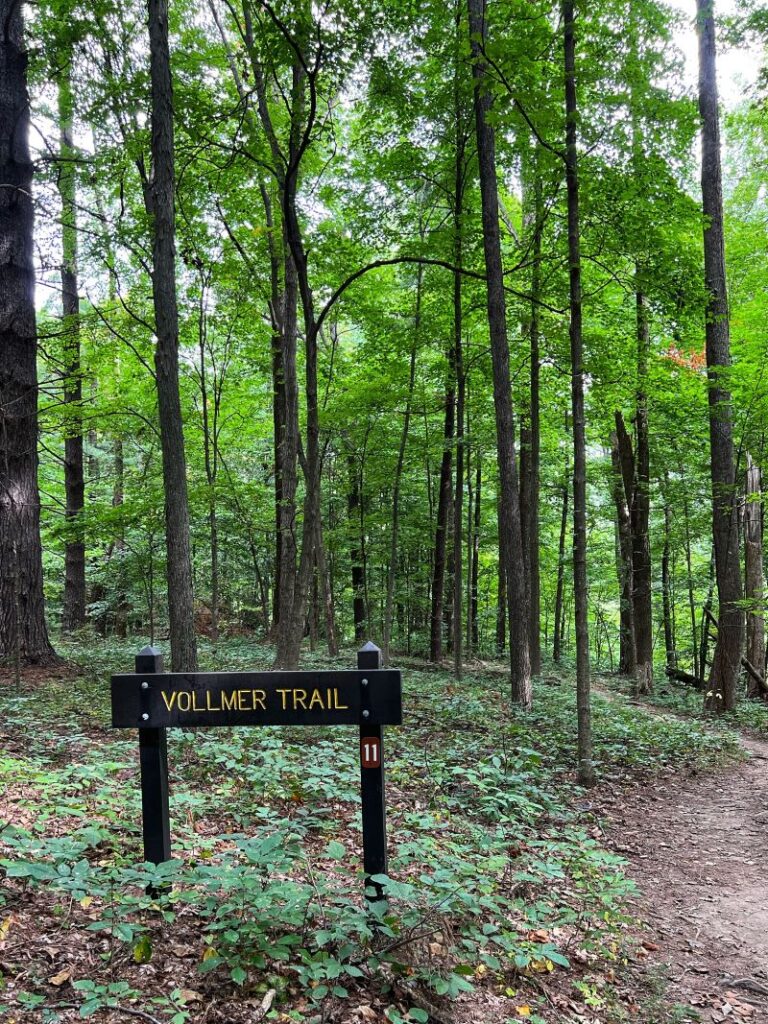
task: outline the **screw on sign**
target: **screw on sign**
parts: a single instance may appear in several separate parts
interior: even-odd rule
[[[364,768],[378,768],[381,764],[381,745],[379,739],[375,737],[364,737],[361,741],[361,766]]]

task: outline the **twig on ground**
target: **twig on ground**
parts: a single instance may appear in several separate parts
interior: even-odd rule
[[[108,1008],[127,1015],[147,1021],[150,1024],[163,1024],[160,1020],[152,1015],[144,1011],[131,1008],[120,1005],[107,1007]],[[81,1004],[75,1003],[59,1003],[51,1005],[50,1009],[75,1009],[80,1010]]]

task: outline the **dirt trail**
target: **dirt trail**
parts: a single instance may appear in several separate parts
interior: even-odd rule
[[[674,1016],[675,1003],[695,1008],[703,1021],[747,1021],[768,1023],[768,892],[765,855],[768,830],[768,743],[744,738],[743,744],[750,754],[749,762],[713,776],[694,776],[682,781],[670,780],[623,794],[609,810],[611,822],[607,832],[615,848],[627,858],[640,893],[633,909],[648,930],[645,944],[649,951],[647,962],[637,964],[642,972],[662,971],[668,978],[663,1015],[653,1019],[663,1022],[699,1019],[695,1016]]]

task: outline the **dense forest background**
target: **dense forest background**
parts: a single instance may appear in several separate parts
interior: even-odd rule
[[[276,664],[297,665],[301,648],[377,639],[387,658],[404,653],[454,665],[510,652],[512,698],[528,705],[542,655],[578,660],[582,712],[590,664],[632,675],[642,693],[665,668],[706,691],[713,707],[730,707],[741,689],[764,692],[761,466],[765,455],[766,118],[761,84],[723,119],[724,186],[721,192],[713,12],[704,2],[686,13],[652,0],[584,5],[499,1],[492,3],[276,3],[260,0],[161,3],[45,2],[27,10],[25,67],[19,4],[3,0],[4,68],[5,151],[3,173],[34,179],[34,252],[23,201],[4,201],[3,507],[0,653],[15,666],[55,659],[49,635],[101,633],[170,641],[174,669],[195,667],[195,635],[256,634],[276,642]],[[718,26],[727,45],[761,44],[765,15],[755,4]],[[696,16],[702,57],[698,95],[687,89],[677,33]],[[34,431],[38,439],[43,612],[35,499],[16,501],[14,489],[23,476],[34,492]],[[729,294],[714,264],[724,209]],[[31,153],[26,148],[26,88],[31,96]]]

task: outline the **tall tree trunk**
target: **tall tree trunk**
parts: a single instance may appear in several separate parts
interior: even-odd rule
[[[637,690],[639,694],[650,694],[653,689],[653,627],[651,566],[649,534],[650,500],[650,470],[647,383],[650,340],[647,301],[639,286],[636,293],[637,356],[636,419],[636,455],[631,510],[633,555],[632,594],[635,634]]]
[[[22,663],[47,664],[58,660],[49,641],[45,620],[40,525],[40,501],[37,476],[37,412],[36,327],[34,297],[32,167],[29,150],[29,104],[27,92],[27,55],[24,47],[22,9],[18,0],[0,0],[0,223],[3,232],[0,241],[0,659],[13,661],[18,669]]]
[[[62,206],[62,261],[61,270],[64,349],[64,402],[66,407],[64,473],[67,531],[62,622],[62,631],[68,632],[81,628],[86,619],[85,541],[83,515],[85,494],[82,423],[82,387],[78,277],[77,187],[73,135],[74,102],[71,79],[71,45],[62,54],[63,67],[58,80],[58,101],[60,132],[60,164],[58,176],[58,188]]]
[[[575,72],[574,0],[562,0],[562,18],[564,29],[564,65],[566,116],[566,149],[565,156],[567,195],[570,304],[570,329],[574,466],[573,475],[573,550],[577,675],[578,771],[579,781],[585,786],[595,785],[595,777],[592,759],[589,647],[588,613],[586,463],[582,322],[582,302],[577,134],[578,115]]]
[[[360,478],[354,456],[350,455],[348,461],[349,486],[347,507],[348,513],[348,527],[353,540],[350,553],[353,596],[353,619],[355,643],[360,644],[365,641],[366,629],[366,619],[365,582],[362,544],[362,508]]]
[[[295,550],[289,566],[283,556],[285,527],[283,477],[285,460],[291,457],[286,448],[286,419],[287,407],[285,390],[284,351],[292,343],[285,333],[286,322],[295,326],[296,314],[286,316],[286,304],[291,301],[296,306],[295,292],[289,295],[281,274],[284,262],[280,257],[281,250],[285,255],[285,246],[278,227],[274,223],[272,199],[266,186],[262,183],[260,188],[267,226],[270,267],[270,317],[272,329],[271,348],[271,364],[273,396],[273,425],[275,532],[274,578],[272,600],[272,628],[265,622],[265,628],[274,635],[278,626],[280,610],[281,578],[287,572],[292,578],[295,573]],[[295,354],[296,340],[294,335],[292,346]],[[295,467],[296,452],[291,456]]]
[[[495,132],[488,119],[492,95],[487,83],[484,56],[486,29],[483,0],[469,0],[469,27],[473,62],[474,96],[479,173],[482,208],[483,243],[487,282],[487,305],[491,350],[500,490],[500,559],[506,580],[509,633],[511,699],[525,708],[530,707],[532,697],[531,676],[528,642],[528,618],[514,430],[504,285],[499,229],[498,186],[495,159]]]
[[[480,543],[482,492],[482,452],[478,449],[476,455],[474,511],[474,521],[472,534],[469,619],[469,636],[471,640],[470,646],[473,651],[477,651],[479,647],[478,614],[479,555]]]
[[[699,105],[702,127],[702,164],[701,173],[704,221],[704,259],[705,281],[709,296],[706,321],[706,335],[713,514],[713,535],[719,608],[717,639],[705,706],[709,711],[722,712],[732,710],[735,705],[744,632],[739,554],[738,518],[733,439],[732,404],[726,376],[731,361],[723,225],[723,210],[714,13],[714,0],[697,0],[697,29],[699,41]]]
[[[451,497],[451,484],[455,422],[456,388],[455,351],[452,343],[448,359],[448,378],[445,391],[444,408],[443,447],[440,470],[436,528],[435,532],[430,621],[430,661],[437,663],[443,658],[443,621],[449,508]]]
[[[665,493],[664,514],[664,543],[662,557],[662,586],[666,665],[670,668],[676,667],[677,663],[673,606],[671,563],[671,507],[668,499]]]
[[[635,624],[633,600],[633,554],[631,520],[626,494],[618,432],[612,432],[611,449],[613,472],[613,496],[617,514],[620,597],[620,650],[619,671],[623,674],[636,678],[636,657]]]
[[[127,621],[129,605],[125,581],[125,532],[122,515],[117,525],[117,535],[115,539],[115,550],[118,562],[118,585],[116,597],[115,632],[118,637],[123,638],[127,636]],[[114,477],[112,503],[114,509],[122,509],[124,502],[125,479],[124,448],[122,436],[115,437],[113,450],[114,456]]]
[[[153,245],[153,297],[157,340],[155,362],[162,453],[167,561],[167,579],[172,671],[196,671],[197,664],[185,449],[179,386],[178,350],[178,315],[175,270],[175,209],[173,100],[168,35],[168,0],[148,0],[152,108],[151,127],[152,175],[145,192]]]
[[[318,532],[316,540],[317,573],[319,586],[322,593],[322,597],[327,647],[330,656],[335,657],[338,653],[338,646],[332,584],[324,545],[322,521],[318,520],[317,528]]]
[[[704,668],[700,664],[695,593],[692,566],[691,540],[689,506],[686,494],[684,490],[683,503],[685,530],[685,545],[687,584],[691,630],[691,646],[694,677],[704,679]]]
[[[282,378],[275,396],[284,404],[279,416],[280,442],[278,456],[280,479],[280,498],[277,510],[279,544],[278,585],[279,599],[277,619],[278,638],[285,633],[286,624],[293,615],[298,553],[297,530],[297,505],[299,428],[299,391],[297,373],[297,341],[298,285],[293,259],[285,247],[285,290],[282,298],[281,367]]]
[[[534,149],[531,172],[532,180],[527,191],[533,194],[529,214],[532,237],[531,305],[529,314],[530,374],[529,434],[527,456],[528,483],[527,488],[527,500],[523,505],[523,532],[527,558],[529,599],[529,645],[532,676],[541,674],[541,598],[539,537],[540,533],[539,513],[540,491],[540,318],[542,237],[544,222],[542,187],[539,165],[539,146]]]
[[[764,673],[765,657],[764,590],[762,518],[762,490],[761,471],[748,454],[748,463],[746,483],[746,500],[744,517],[745,571],[747,609],[746,632],[746,658],[760,673]],[[747,673],[748,695],[753,698],[765,698],[765,694],[751,675]]]
[[[553,631],[553,659],[556,664],[560,662],[563,644],[563,621],[566,548],[567,528],[569,516],[569,464],[568,453],[566,448],[565,465],[562,489],[562,507],[558,549],[558,562]],[[568,417],[566,413],[566,431],[568,426]]]
[[[392,510],[392,520],[387,581],[386,600],[383,629],[382,658],[384,666],[389,665],[398,553],[400,505],[400,491],[410,424],[415,378],[416,364],[421,318],[423,267],[420,263],[417,274],[416,304],[412,344],[410,356],[407,398],[393,485]]]
[[[463,641],[462,621],[463,615],[463,500],[464,490],[466,377],[464,368],[462,338],[462,275],[458,270],[453,273],[453,342],[457,388],[456,419],[456,474],[454,495],[453,526],[453,653],[454,678],[460,679],[462,675]],[[461,124],[461,112],[457,85],[455,118],[456,140],[455,165],[454,247],[453,256],[454,266],[461,267],[463,250],[462,239],[463,196],[465,168],[465,140]]]
[[[317,356],[318,334],[307,254],[299,220],[297,201],[300,168],[314,121],[315,105],[311,103],[306,122],[304,117],[307,86],[307,64],[301,56],[294,65],[291,102],[291,131],[288,161],[282,185],[282,210],[286,239],[296,277],[303,315],[305,350],[306,443],[304,457],[305,493],[303,507],[302,544],[291,612],[285,616],[281,611],[275,662],[276,667],[293,670],[298,667],[310,588],[316,562],[316,544],[320,519],[322,480],[321,469]],[[297,49],[303,49],[303,40],[295,40]],[[288,367],[284,365],[287,383]]]

